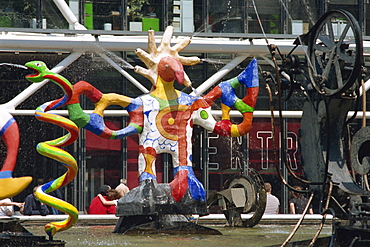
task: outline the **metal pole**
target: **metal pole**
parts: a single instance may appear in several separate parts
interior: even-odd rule
[[[283,34],[287,34],[287,29],[288,25],[287,20],[287,16],[286,9],[282,6],[281,7],[281,33]],[[282,5],[283,5],[284,4],[287,8],[288,6],[288,4],[286,0],[282,0],[281,6]]]
[[[201,158],[201,162],[203,170],[202,177],[203,175],[203,183],[205,191],[208,193],[209,187],[209,166],[208,168],[209,158],[208,149],[209,145],[208,130],[204,129],[202,130],[201,139],[201,151],[202,149]]]
[[[284,151],[286,154],[287,150],[286,148],[287,132],[287,121],[285,117],[283,120],[283,126],[280,127],[283,128],[284,128],[284,136],[281,136],[280,139],[280,165],[282,168],[283,177],[286,181],[290,180],[288,178],[288,171],[285,165],[290,165],[288,164],[284,164],[284,161],[282,157]],[[285,205],[288,205],[289,199],[289,191],[287,187],[282,184],[282,202],[281,204],[283,205],[282,209],[284,214],[290,213],[289,212],[288,207]]]
[[[122,144],[122,157],[121,155],[122,167],[121,178],[123,178],[127,179],[128,172],[127,169],[128,166],[127,161],[128,157],[127,144],[127,138],[124,138],[121,140]],[[124,77],[122,78],[121,91],[123,95],[127,95],[128,90],[127,89],[127,79]],[[122,126],[126,126],[127,125],[126,120],[127,119],[125,116],[121,116],[122,124]],[[127,56],[126,52],[122,52],[122,56],[125,61],[127,61]]]
[[[37,0],[36,9],[36,28],[42,29],[42,0]]]
[[[162,154],[163,162],[163,183],[169,183],[169,155],[168,153],[164,153]]]
[[[122,140],[121,138],[122,146],[122,150],[121,148],[122,154],[122,158],[121,156],[122,163],[122,167],[121,178],[125,178],[127,179],[127,146],[127,138],[123,138]],[[127,125],[125,120],[124,117],[121,117],[123,126]]]
[[[84,192],[88,190],[86,183],[87,180],[86,173],[87,162],[86,157],[86,130],[80,128],[80,132],[78,140],[78,151],[77,149],[79,169],[78,176],[78,185],[77,187],[75,182],[73,187],[77,188],[73,190],[74,195],[73,198],[77,198],[78,204],[78,210],[83,212],[85,208],[88,204],[87,203],[87,197],[85,193]],[[84,103],[85,99],[83,96],[81,104],[82,103]]]
[[[123,0],[121,1],[122,9],[121,17],[122,23],[122,30],[128,30],[127,19],[127,0]]]
[[[365,24],[364,22],[365,18],[365,1],[363,0],[358,0],[358,22],[360,26],[362,33],[362,35],[365,35],[365,28],[364,30]]]
[[[78,22],[82,24],[83,26],[85,23],[85,6],[86,0],[79,0],[78,3],[78,14],[79,12],[78,18]]]
[[[289,179],[288,174],[289,176],[288,169],[285,167],[291,164],[285,164],[284,161],[283,157],[284,153],[287,154],[287,145],[286,145],[288,129],[288,125],[287,118],[283,118],[283,126],[279,127],[284,129],[283,130],[284,135],[280,137],[280,165],[282,168],[283,178],[284,176],[285,181],[289,181]],[[282,205],[284,205],[282,208],[284,214],[290,213],[289,212],[289,210],[287,206],[285,206],[289,204],[289,192],[288,187],[282,184],[282,195],[283,193],[282,201]],[[283,110],[286,110],[287,106],[287,102],[283,102]],[[289,159],[285,161],[289,162]]]
[[[242,11],[243,27],[243,31],[244,33],[248,33],[248,0],[244,0],[242,6],[243,10]]]
[[[13,115],[24,116],[34,116],[34,110],[22,110],[8,109],[4,107],[9,113]],[[104,116],[129,116],[126,110],[104,110]],[[286,118],[302,118],[302,111],[283,111],[282,116]],[[255,118],[266,118],[271,117],[271,111],[254,111],[253,116]],[[56,114],[64,116],[68,116],[68,110],[52,110],[48,113]],[[241,113],[238,111],[230,111],[230,117],[242,117]],[[215,110],[210,112],[216,117],[222,117],[222,110]],[[364,112],[357,112],[356,119],[360,119],[364,116]],[[370,113],[368,110],[365,114],[366,119],[370,119]],[[354,111],[348,111],[348,117],[354,116]],[[85,113],[89,114],[93,113],[94,110],[84,110]],[[274,116],[277,117],[279,116],[279,112],[274,110]],[[3,105],[0,105],[0,108],[3,108]]]
[[[206,34],[209,30],[208,31],[209,25],[209,14],[208,9],[209,1],[207,0],[203,0],[202,3],[202,13],[203,19],[204,31]]]
[[[166,1],[162,1],[162,25],[160,30],[166,30],[164,29],[168,26],[169,20],[169,16],[168,16],[170,11],[169,10],[169,0],[164,0]]]

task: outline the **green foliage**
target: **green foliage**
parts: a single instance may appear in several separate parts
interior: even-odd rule
[[[143,5],[147,4],[147,5],[151,4],[149,2],[149,0],[129,0],[128,4],[130,8],[129,9],[129,14],[132,18],[133,21],[141,21],[143,15],[142,10]]]
[[[21,0],[17,1],[13,1],[12,4],[12,8],[17,12],[32,16],[35,16],[36,14],[36,1],[34,0]]]

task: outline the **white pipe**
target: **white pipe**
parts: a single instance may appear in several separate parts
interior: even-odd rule
[[[196,95],[198,96],[202,94],[213,85],[217,82],[223,77],[227,74],[233,69],[247,58],[250,56],[248,55],[243,55],[245,54],[238,56],[231,61],[204,82],[194,91],[190,94],[192,95]]]
[[[64,17],[67,21],[74,29],[75,30],[87,30],[84,26],[79,23],[76,17],[73,13],[72,11],[64,0],[54,0],[54,2],[63,15]]]
[[[364,83],[365,88],[365,92],[367,92],[370,88],[370,79],[368,80]],[[363,90],[361,86],[359,88],[360,93],[359,91],[360,96],[362,96],[363,92]]]
[[[44,216],[36,215],[27,216],[23,215],[15,215],[11,218],[16,218],[23,222],[32,221],[43,221],[47,222],[54,221],[58,221],[66,219],[69,215],[48,215]],[[92,221],[107,220],[111,220],[113,224],[116,224],[116,221],[120,218],[112,214],[105,215],[83,214],[82,211],[79,215],[79,222],[84,221]],[[303,215],[297,214],[264,214],[262,217],[263,220],[298,220]],[[205,216],[194,215],[195,219],[212,220],[226,220],[225,215],[223,214],[210,214]],[[319,214],[307,214],[304,219],[311,220],[320,220],[324,217]],[[242,219],[247,219],[251,218],[254,214],[241,214]],[[326,219],[331,221],[334,217],[332,215],[327,215]]]
[[[105,110],[104,112],[104,116],[129,116],[127,111],[125,110]],[[30,116],[34,115],[34,110],[16,110],[12,109],[14,110],[9,110],[9,113],[13,115],[17,115]],[[283,111],[282,114],[283,117],[296,118],[301,118],[302,115],[302,111]],[[254,117],[257,118],[267,118],[271,117],[271,112],[269,111],[254,111]],[[50,113],[64,116],[68,116],[68,111],[66,110],[54,110],[47,112]],[[232,110],[231,112],[230,110],[230,116],[233,117],[242,117],[241,113],[240,112],[236,110]],[[213,116],[217,117],[221,117],[223,111],[219,110],[212,110],[211,112]],[[84,110],[85,113],[89,114],[93,113],[94,110]],[[278,111],[274,111],[274,116],[276,117],[280,116]],[[370,117],[370,113],[369,111],[368,117]]]
[[[2,33],[0,36],[0,50],[11,51],[50,51],[52,52],[65,51],[69,52],[75,49],[87,52],[98,52],[102,50],[115,51],[133,51],[138,48],[147,49],[148,41],[147,36],[123,36],[99,35],[99,45],[97,46],[94,37],[90,35],[65,36],[54,34],[37,35],[29,33],[28,35],[16,33]],[[195,53],[218,53],[249,54],[255,56],[270,54],[265,43],[256,41],[252,44],[245,40],[232,41],[223,39],[219,41],[212,39],[205,40],[193,38],[192,41],[182,52]],[[275,43],[281,51],[288,52],[295,46],[291,45],[292,41],[282,40],[276,40]],[[294,54],[300,55],[304,54],[303,49],[298,49],[294,50]],[[172,39],[173,44],[182,39]]]
[[[43,80],[42,82],[38,83],[33,83],[27,88],[8,102],[3,105],[0,105],[0,108],[4,108],[10,111],[13,110],[20,104],[33,94],[39,89],[45,85],[49,80]],[[55,73],[59,73],[72,63],[79,58],[82,54],[81,52],[74,52],[67,57],[59,63],[53,68],[50,70]]]
[[[129,116],[127,110],[104,110],[104,116]],[[34,110],[17,110],[13,109],[8,112],[16,117],[16,115],[23,116],[34,116]],[[282,116],[285,118],[301,118],[303,111],[282,111]],[[271,111],[254,111],[253,116],[255,118],[271,118]],[[59,114],[57,115],[68,116],[68,110],[53,110],[48,113]],[[234,110],[230,112],[230,117],[243,117],[238,111]],[[223,111],[219,110],[212,110],[211,113],[216,117],[221,117]],[[357,112],[356,119],[359,119],[363,117],[363,112]],[[85,113],[89,114],[93,113],[94,110],[84,110]],[[279,117],[279,112],[274,110],[274,117]],[[354,111],[348,112],[348,118],[354,115]],[[366,112],[365,115],[367,119],[370,119],[370,112]]]
[[[54,221],[58,221],[66,219],[69,215],[48,215],[44,216],[36,215],[27,216],[23,215],[15,215],[11,218],[19,219],[21,222],[34,221],[43,221],[47,222]],[[86,214],[80,213],[79,216],[79,221],[91,221],[108,220],[112,220],[112,223],[116,224],[116,221],[120,218],[113,214],[103,215]],[[298,220],[303,215],[297,214],[264,214],[262,217],[263,220]],[[223,214],[210,214],[205,216],[194,215],[195,219],[212,220],[226,220],[225,215]],[[323,215],[317,214],[307,214],[304,219],[311,220],[321,220],[323,217]],[[254,214],[241,214],[242,219],[247,219],[251,218]],[[334,219],[333,215],[327,215],[326,218],[328,221]]]
[[[144,93],[148,93],[150,91],[147,89],[142,85],[134,78],[127,72],[124,70],[105,54],[101,52],[98,52],[99,56],[100,56],[104,59],[110,64],[120,73],[125,77],[131,82]]]

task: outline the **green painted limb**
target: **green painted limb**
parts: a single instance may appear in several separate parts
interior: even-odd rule
[[[78,127],[82,128],[88,124],[90,120],[90,118],[89,114],[83,112],[83,111],[79,103],[75,103],[77,104],[72,104],[67,106],[68,111],[69,113],[69,117]]]

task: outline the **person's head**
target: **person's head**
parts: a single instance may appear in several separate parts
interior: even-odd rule
[[[149,5],[148,7],[148,11],[151,13],[155,11],[155,8],[153,6]]]
[[[121,180],[120,178],[120,183],[127,185],[127,180],[123,178]]]
[[[272,187],[270,183],[266,182],[265,184],[264,182],[264,186],[267,193],[271,193],[272,191]]]
[[[111,189],[107,191],[106,196],[108,200],[116,200],[120,198],[120,195],[118,191],[114,189]]]
[[[40,186],[35,186],[33,189],[33,194],[35,197],[37,189],[37,188]]]
[[[44,179],[43,178],[39,178],[38,180],[37,178],[37,184],[38,186],[44,184]]]
[[[104,196],[106,196],[107,191],[111,189],[112,188],[108,185],[102,185],[99,189],[99,193]]]
[[[296,198],[301,198],[302,196],[302,194],[298,192],[294,191],[292,191],[292,196]],[[292,187],[296,190],[299,190],[300,191],[304,189],[300,186],[296,185]]]

